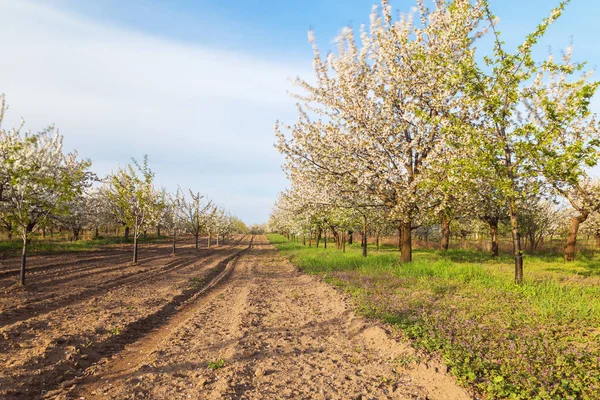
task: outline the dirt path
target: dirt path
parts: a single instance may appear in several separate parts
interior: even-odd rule
[[[86,370],[82,377],[66,383],[60,389],[48,393],[47,398],[70,399],[108,398],[117,399],[251,399],[280,398],[303,399],[383,399],[387,398],[468,399],[467,393],[456,385],[453,379],[433,367],[405,363],[414,354],[410,347],[392,339],[383,326],[355,316],[343,296],[327,285],[299,272],[279,255],[264,237],[258,237],[252,247],[237,257],[233,256],[204,283],[203,289],[185,303],[159,328],[140,338],[109,358],[95,364]],[[221,359],[225,362],[221,368],[211,369],[210,364],[218,364]]]

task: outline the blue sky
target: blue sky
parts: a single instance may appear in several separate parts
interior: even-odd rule
[[[296,118],[294,105],[285,92],[294,88],[286,79],[299,75],[310,79],[312,54],[306,38],[308,28],[314,29],[323,52],[328,50],[336,34],[346,25],[358,26],[367,21],[374,0],[241,1],[178,0],[0,0],[0,91],[6,94],[11,108],[5,125],[15,124],[22,116],[33,131],[55,122],[65,136],[65,146],[93,160],[95,171],[102,175],[136,157],[148,154],[159,184],[172,191],[179,185],[207,194],[249,223],[266,221],[271,204],[287,182],[279,167],[282,160],[273,147],[273,124],[278,118],[291,122]],[[561,20],[555,24],[537,50],[539,57],[545,57],[551,44],[555,52],[575,41],[575,59],[589,61],[592,68],[600,65],[600,23],[600,0],[573,0]],[[501,20],[499,27],[508,45],[515,46],[544,17],[556,2],[548,0],[492,0],[493,9]],[[414,4],[412,0],[390,0],[397,11],[409,11]]]

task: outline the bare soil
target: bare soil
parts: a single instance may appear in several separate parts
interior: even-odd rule
[[[80,254],[52,260],[57,266],[31,275],[30,286],[25,291],[9,291],[0,295],[0,398],[90,399],[95,398],[126,399],[262,399],[267,398],[326,399],[469,399],[469,395],[457,385],[439,363],[421,364],[413,363],[414,349],[396,338],[386,326],[355,316],[345,296],[315,278],[303,274],[280,256],[264,237],[238,237],[220,248],[192,250],[190,244],[176,257],[171,257],[168,244],[146,245],[140,266],[129,266],[120,251],[112,249],[90,261]]]

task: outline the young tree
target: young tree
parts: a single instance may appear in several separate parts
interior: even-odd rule
[[[35,233],[47,223],[49,216],[53,213],[57,214],[68,213],[68,203],[78,196],[82,194],[89,181],[88,167],[92,164],[87,160],[78,160],[76,152],[63,154],[63,137],[52,127],[38,134],[22,133],[20,129],[4,130],[1,125],[4,112],[4,102],[0,111],[0,167],[2,178],[0,185],[0,198],[5,219],[19,232],[23,242],[19,283],[25,285],[27,247],[31,237]]]
[[[199,249],[199,235],[207,228],[210,211],[212,207],[212,201],[209,201],[205,204],[201,203],[204,196],[201,196],[199,192],[195,193],[189,190],[189,192],[191,199],[189,201],[182,197],[182,205],[186,218],[186,223],[188,231],[191,232],[195,239],[195,248]],[[208,247],[210,247],[210,233],[209,236],[209,243]]]
[[[176,255],[176,243],[178,231],[185,228],[186,217],[184,208],[185,202],[184,194],[180,188],[178,188],[175,194],[165,195],[166,202],[159,219],[159,224],[171,230],[172,238],[172,255]]]
[[[161,192],[157,191],[153,185],[154,175],[148,165],[148,159],[145,155],[141,165],[134,158],[133,165],[129,164],[124,168],[120,169],[109,177],[106,195],[111,203],[113,209],[117,210],[125,224],[133,229],[133,265],[138,263],[138,244],[139,238],[145,229],[155,224],[158,219],[165,202]]]
[[[475,178],[480,169],[495,171],[497,180],[493,186],[502,190],[501,196],[506,198],[512,233],[513,253],[515,264],[515,283],[521,283],[523,279],[523,263],[519,224],[519,203],[525,193],[538,193],[540,188],[536,179],[542,159],[534,154],[545,154],[544,163],[551,153],[546,153],[548,141],[542,140],[543,136],[523,115],[522,110],[527,108],[537,87],[543,82],[535,79],[542,70],[534,60],[532,54],[533,47],[545,33],[550,25],[559,18],[567,2],[562,2],[538,26],[536,30],[527,37],[514,53],[508,52],[495,27],[496,20],[486,4],[487,18],[494,27],[493,31],[495,39],[493,55],[484,57],[485,67],[477,64],[473,59],[463,63],[458,67],[466,80],[464,102],[470,102],[470,108],[475,114],[472,119],[463,121],[467,124],[463,129],[471,134],[465,136],[464,144],[470,148],[479,150],[478,156],[472,158],[471,169]],[[550,110],[555,106],[548,104]]]
[[[58,227],[66,229],[72,233],[71,237],[73,241],[78,241],[81,233],[90,221],[90,214],[88,211],[88,200],[83,194],[72,198],[65,206],[67,212],[63,214],[53,215],[51,217]]]
[[[111,210],[111,205],[102,188],[95,189],[88,193],[86,197],[86,213],[88,225],[88,228],[94,230],[94,238],[99,238],[99,231],[101,227],[107,227],[114,224],[115,220]]]

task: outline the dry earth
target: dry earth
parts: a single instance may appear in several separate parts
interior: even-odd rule
[[[88,289],[74,286],[55,296],[35,302],[17,312],[5,311],[0,316],[0,352],[0,395],[6,398],[99,399],[268,399],[272,398],[309,399],[466,399],[470,398],[439,365],[409,364],[400,361],[409,359],[415,353],[409,346],[394,339],[385,326],[357,317],[343,295],[315,278],[303,274],[281,257],[264,237],[245,237],[236,244],[215,250],[191,251],[165,265],[166,249],[157,248],[139,273],[117,268],[127,282],[116,287],[111,286],[114,263],[103,265],[105,277]],[[222,360],[221,368],[208,368]]]

